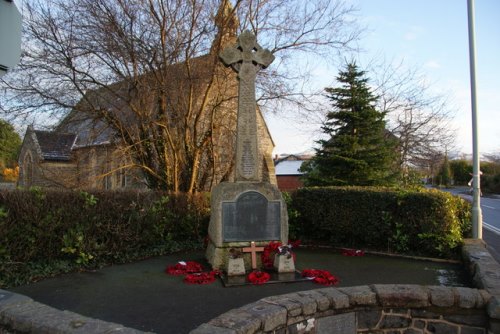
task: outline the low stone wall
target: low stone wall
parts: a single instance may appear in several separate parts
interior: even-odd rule
[[[487,333],[490,321],[486,308],[491,297],[485,290],[437,286],[401,285],[373,285],[341,288],[327,288],[264,298],[259,301],[228,312],[193,330],[190,334],[225,333],[334,333],[342,334],[365,333],[409,334],[426,333]]]
[[[481,333],[495,334],[500,333],[500,266],[492,257],[481,240],[466,240],[463,249],[464,262],[477,289],[456,287],[408,285],[375,285],[340,288],[327,288],[269,297],[225,313],[192,331],[191,334],[225,333],[229,334],[272,333],[317,333],[343,334],[366,333],[389,334],[419,334],[431,333],[470,334]]]
[[[87,317],[68,311],[62,311],[37,302],[28,297],[10,292],[5,290],[0,290],[0,334],[35,333],[44,333],[48,334],[59,333],[109,333],[138,334],[143,332],[133,329],[127,328],[121,325]]]

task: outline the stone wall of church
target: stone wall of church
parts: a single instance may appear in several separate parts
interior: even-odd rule
[[[41,158],[41,153],[38,148],[32,135],[28,133],[24,140],[19,157],[18,162],[20,167],[18,185],[19,187],[28,188],[33,186],[49,188],[70,188],[75,187],[77,183],[76,174],[76,165],[70,162],[50,161],[46,161]]]
[[[126,166],[130,165],[129,160],[120,150],[116,145],[101,145],[82,148],[75,150],[75,159],[77,166],[78,187],[85,189],[111,190],[126,189],[141,189],[146,187],[141,174]]]

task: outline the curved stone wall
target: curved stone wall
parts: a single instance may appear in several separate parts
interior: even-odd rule
[[[457,287],[406,285],[375,285],[339,288],[326,288],[264,298],[259,301],[225,313],[192,331],[191,334],[223,333],[307,333],[352,334],[356,333],[405,334],[441,333],[460,334],[491,334],[500,333],[500,265],[491,257],[482,240],[465,240],[463,248],[463,259],[477,289]]]
[[[344,334],[357,333],[405,333],[409,334],[426,333],[487,333],[490,321],[486,307],[492,296],[484,290],[435,286],[403,285],[371,285],[342,288],[327,288],[269,297],[228,312],[193,330],[191,334],[212,333],[340,333]]]

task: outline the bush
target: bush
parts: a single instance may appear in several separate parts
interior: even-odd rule
[[[486,193],[500,194],[500,174],[496,174],[492,175],[483,175],[480,177],[481,187],[482,191]]]
[[[427,256],[454,257],[464,237],[470,235],[470,207],[467,202],[450,194],[435,190],[403,191],[381,188],[341,187],[325,187],[323,188],[304,188],[297,191],[292,195],[291,208],[296,213],[295,218],[290,220],[291,230],[295,231],[305,242],[320,243],[338,247],[348,247],[363,248]]]
[[[28,191],[8,191],[0,193],[0,287],[22,284],[31,280],[79,268],[97,267],[108,264],[120,263],[183,249],[201,247],[203,238],[206,234],[209,218],[209,203],[206,195],[193,195],[130,191],[110,192],[46,191],[35,188]]]
[[[453,160],[451,161],[450,162],[450,167],[454,182],[455,185],[467,185],[471,178],[472,169],[472,165],[470,161],[462,160]]]

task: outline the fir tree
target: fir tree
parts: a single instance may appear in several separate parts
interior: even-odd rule
[[[306,185],[356,185],[360,186],[389,185],[395,182],[396,176],[394,170],[396,149],[394,137],[385,128],[385,114],[375,109],[376,98],[368,86],[364,71],[360,71],[355,63],[349,63],[337,78],[340,87],[325,89],[332,104],[333,109],[327,114],[327,118],[322,128],[323,132],[328,135],[328,139],[317,141],[321,146],[316,152],[316,157],[304,168],[306,173]]]

